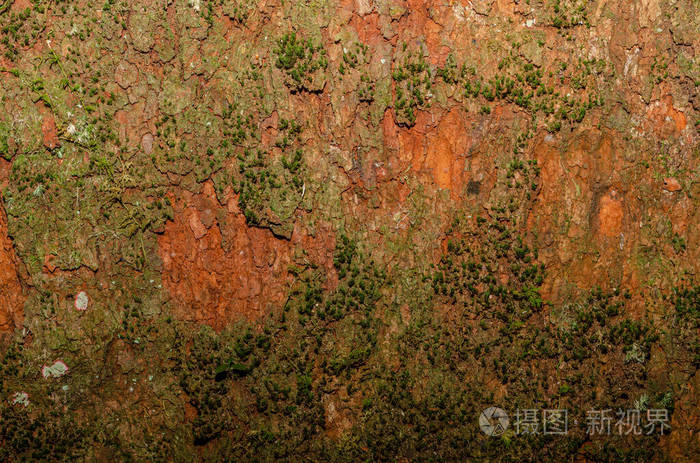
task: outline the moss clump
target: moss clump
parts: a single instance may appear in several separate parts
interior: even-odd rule
[[[174,455],[191,455],[203,446],[220,460],[234,459],[340,461],[405,459],[461,461],[476,457],[501,461],[566,461],[583,452],[597,456],[609,454],[596,442],[587,445],[580,429],[571,428],[567,436],[509,436],[509,446],[497,439],[484,441],[475,422],[480,411],[494,404],[494,398],[475,377],[488,377],[509,391],[508,411],[532,407],[569,410],[569,424],[588,409],[623,407],[640,395],[648,407],[673,406],[667,385],[649,382],[644,362],[625,362],[627,347],[636,345],[648,355],[659,341],[652,323],[625,318],[626,292],[595,290],[567,305],[545,305],[536,293],[543,270],[536,264],[537,252],[497,217],[472,222],[461,218],[453,222],[446,251],[438,266],[420,283],[434,286],[434,295],[418,300],[408,322],[392,328],[393,293],[386,291],[403,269],[390,276],[368,256],[361,242],[341,233],[338,238],[333,263],[338,286],[328,289],[324,271],[309,265],[294,272],[298,277],[286,303],[258,327],[235,323],[220,333],[159,316],[146,317],[138,306],[126,306],[120,324],[91,323],[84,317],[74,321],[86,334],[71,349],[71,372],[56,382],[36,381],[36,364],[46,347],[43,331],[27,348],[20,337],[5,351],[1,364],[3,398],[18,390],[27,390],[31,401],[27,409],[0,402],[0,455],[11,461],[24,458],[61,460],[90,459],[105,452],[122,460],[162,460]],[[617,453],[646,461],[659,453],[658,435],[616,439]],[[328,439],[326,434],[333,426],[329,409],[352,421],[345,438]],[[679,314],[692,313],[696,291],[679,291]],[[135,434],[121,424],[135,415],[144,432]],[[134,404],[122,412],[113,411],[115,400]],[[603,358],[612,378],[603,377]],[[507,288],[501,281],[504,274],[511,280]],[[67,395],[60,385],[70,385]],[[178,415],[187,405],[188,415]]]
[[[550,17],[551,25],[558,29],[566,29],[581,25],[590,27],[587,10],[588,6],[586,1],[581,0],[554,0],[547,5],[551,12]]]
[[[394,106],[399,124],[409,126],[414,126],[416,119],[416,111],[429,106],[429,102],[432,97],[432,73],[424,59],[424,55],[421,51],[413,53],[407,53],[395,66],[392,76],[395,83],[395,97]]]
[[[673,311],[671,315],[675,321],[675,325],[679,332],[673,336],[672,342],[683,345],[689,354],[689,359],[685,359],[696,369],[700,367],[700,286],[695,284],[693,280],[684,279],[678,287],[674,288],[671,300]]]
[[[339,66],[338,70],[341,75],[341,79],[351,78],[358,79],[356,90],[357,92],[359,101],[369,103],[373,102],[375,98],[375,83],[366,69],[370,62],[369,46],[360,42],[355,42],[352,46],[343,49],[343,59]]]
[[[277,156],[272,152],[261,149],[246,149],[238,157],[238,171],[234,176],[234,190],[239,196],[239,204],[249,224],[269,228],[277,235],[290,238],[293,227],[293,213],[301,203],[305,194],[306,183],[304,179],[306,175],[303,151],[299,146],[299,136],[302,128],[296,121],[281,119],[279,125],[280,136],[275,145]]]
[[[10,160],[12,156],[9,150],[8,137],[9,139],[9,129],[6,124],[0,122],[0,157],[7,159],[5,160]]]
[[[501,101],[514,104],[532,113],[535,123],[544,125],[550,132],[559,131],[566,124],[573,127],[583,121],[588,111],[603,105],[603,97],[591,91],[594,82],[603,77],[606,69],[605,61],[599,60],[579,60],[577,64],[567,71],[568,65],[561,62],[555,79],[554,66],[545,65],[538,67],[523,59],[516,48],[499,61],[496,72],[489,77],[475,66],[468,66],[465,62],[459,67],[454,56],[450,55],[443,67],[437,70],[436,74],[446,85],[462,87],[464,97],[487,103]],[[562,91],[555,91],[555,87],[562,87],[569,84],[571,96]],[[489,105],[481,104],[481,113],[485,115],[490,113]]]
[[[311,40],[298,38],[295,32],[286,34],[277,40],[276,48],[272,51],[277,55],[275,66],[286,74],[285,82],[292,92],[308,91],[315,92],[322,90],[325,80],[324,72],[328,66],[325,49],[321,45],[315,46]]]
[[[223,4],[223,13],[231,18],[241,24],[245,24],[255,7],[255,4],[250,0],[227,0],[222,2]]]
[[[72,414],[64,415],[58,410],[47,412],[41,409],[34,414],[29,414],[25,408],[15,407],[4,407],[0,416],[0,440],[3,444],[0,448],[0,457],[5,461],[70,461],[84,454],[86,447],[90,445],[92,431],[85,424],[76,422]]]

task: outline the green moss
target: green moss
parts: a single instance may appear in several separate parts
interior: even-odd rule
[[[394,107],[399,125],[414,126],[416,118],[416,111],[430,106],[432,84],[433,80],[432,73],[425,60],[422,51],[407,53],[401,60],[397,58],[392,75],[395,86],[395,94]]]
[[[321,45],[315,46],[310,39],[305,40],[297,37],[295,31],[284,35],[277,41],[276,48],[273,50],[277,57],[275,64],[277,68],[285,72],[286,76],[285,84],[294,92],[305,91],[318,91],[322,89],[325,77],[324,72],[328,66],[325,49]]]
[[[0,122],[0,157],[7,159],[5,160],[10,160],[12,156],[9,150],[8,137],[9,139],[9,129],[6,124]]]
[[[305,33],[286,33],[270,45],[261,38],[278,33],[265,20],[268,10],[256,12],[248,0],[202,1],[198,12],[187,2],[164,3],[142,14],[110,0],[89,9],[62,2],[35,2],[30,9],[0,14],[2,49],[16,71],[2,94],[14,120],[28,119],[26,132],[0,124],[0,156],[12,160],[10,178],[3,199],[14,246],[29,275],[24,328],[2,351],[0,394],[0,459],[11,461],[35,460],[188,461],[195,455],[206,461],[566,461],[583,458],[595,461],[650,461],[663,455],[656,435],[601,442],[575,430],[560,439],[506,435],[500,439],[485,439],[475,421],[485,407],[566,408],[580,421],[584,410],[636,406],[670,408],[698,367],[697,288],[691,282],[668,294],[668,302],[623,291],[575,290],[563,304],[547,301],[540,291],[547,277],[535,244],[541,239],[524,233],[539,179],[530,144],[537,130],[566,131],[586,121],[605,101],[594,89],[603,87],[608,65],[600,60],[549,62],[516,37],[495,66],[470,66],[455,52],[434,74],[425,51],[397,46],[391,75],[372,58],[377,49],[348,41],[331,74],[323,46],[334,9],[330,2],[286,2],[278,19]],[[176,303],[163,292],[157,238],[174,212],[165,192],[196,196],[211,179],[221,206],[235,194],[249,226],[268,227],[279,237],[289,238],[296,222],[316,240],[322,223],[336,225],[333,264],[298,246],[293,256],[283,305],[263,308],[265,315],[254,322],[232,323],[219,332],[174,319]],[[392,102],[400,125],[415,125],[417,112],[456,100],[485,116],[502,105],[513,105],[530,117],[513,119],[517,132],[488,138],[499,173],[495,187],[472,180],[464,187],[471,200],[458,212],[449,192],[425,193],[420,180],[406,171],[395,178],[410,191],[398,216],[353,217],[348,208],[386,206],[386,186],[372,189],[337,175],[341,154],[323,160],[325,125],[304,117],[305,95],[328,90],[359,100],[355,129],[363,153],[380,153],[370,161],[386,162],[376,130]],[[563,0],[536,7],[532,17],[565,31],[586,22],[581,3]],[[118,74],[114,64],[132,42],[155,53],[125,54],[125,61],[160,59],[166,78],[139,65],[139,79],[124,87],[106,78]],[[50,151],[43,147],[36,101],[48,106],[57,124],[61,146]],[[631,319],[625,312],[641,298],[664,313],[663,320]],[[44,381],[39,369],[61,357],[71,367],[68,375]],[[51,38],[52,30],[71,31],[51,50],[36,57],[34,43]],[[654,62],[649,82],[668,79],[672,63]],[[150,127],[156,124],[149,155],[133,127]],[[90,310],[77,313],[72,297],[84,289],[90,294]],[[245,34],[227,34],[220,14],[228,15]],[[27,409],[7,400],[20,390],[30,395]],[[119,42],[128,22],[145,34]],[[679,257],[687,252],[684,239],[667,235]],[[668,169],[670,151],[661,148],[657,161]],[[131,111],[141,107],[145,120],[131,121]],[[388,11],[397,22],[405,12],[393,5]],[[492,391],[507,391],[507,402],[499,404]],[[667,366],[654,357],[661,351],[672,357]],[[357,206],[338,197],[356,194]],[[200,49],[202,64],[190,60]],[[223,205],[216,220],[228,217]],[[331,75],[343,82],[325,83]]]
[[[281,119],[279,124],[280,136],[275,146],[283,151],[278,157],[267,151],[248,149],[238,155],[238,171],[233,176],[234,190],[239,196],[238,202],[248,222],[252,225],[269,228],[279,236],[290,237],[293,226],[293,213],[299,206],[306,191],[306,170],[303,152],[298,141],[302,128],[296,121]]]

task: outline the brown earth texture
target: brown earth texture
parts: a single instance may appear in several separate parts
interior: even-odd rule
[[[700,457],[700,4],[699,0],[300,0],[103,0],[0,0],[0,461],[259,461],[698,462]],[[508,419],[492,415],[489,407],[500,407]]]

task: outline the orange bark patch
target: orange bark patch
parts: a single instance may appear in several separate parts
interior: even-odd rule
[[[464,120],[459,111],[454,109],[440,120],[436,129],[428,134],[428,143],[424,166],[431,170],[438,187],[451,190],[454,196],[460,193],[463,185],[463,161],[469,142]]]
[[[56,148],[59,144],[57,129],[54,117],[50,109],[42,105],[39,109],[42,119],[42,125],[41,127],[44,147],[51,149]]]
[[[673,178],[665,178],[663,181],[663,189],[667,191],[672,192],[681,191],[682,187],[680,183],[677,179]]]
[[[435,3],[424,0],[408,0],[406,7],[407,15],[400,21],[400,26],[403,30],[405,35],[423,38],[428,54],[427,60],[432,64],[436,65],[443,62],[449,53],[449,49],[441,44],[443,39],[441,34],[444,28],[433,20],[431,10]]]
[[[599,225],[599,231],[602,235],[610,237],[619,235],[622,231],[624,211],[623,210],[622,203],[616,196],[615,192],[611,191],[600,199],[600,206],[598,215]]]
[[[181,200],[174,202],[175,219],[166,225],[164,233],[158,238],[159,254],[163,262],[162,283],[180,309],[182,318],[207,323],[218,329],[230,321],[238,319],[257,320],[284,303],[292,279],[288,271],[296,247],[306,249],[309,259],[326,267],[332,281],[332,252],[334,245],[332,237],[313,238],[296,229],[290,242],[276,237],[269,230],[249,227],[235,200],[232,196],[226,208],[219,206],[211,183],[206,183],[201,194],[183,192]]]
[[[393,119],[393,115],[388,110],[382,123],[385,146],[389,149],[396,151],[401,164],[410,165],[413,172],[428,174],[433,183],[439,188],[450,190],[453,198],[458,197],[462,192],[465,181],[464,160],[472,142],[468,134],[466,121],[460,109],[453,109],[437,119],[436,124],[432,122],[432,116],[425,112],[419,112],[414,126],[410,128],[397,127]]]
[[[355,29],[358,35],[358,40],[363,43],[373,45],[379,42],[382,38],[381,32],[379,26],[379,17],[375,12],[364,16],[353,15],[350,20],[349,25]]]
[[[11,241],[7,234],[7,225],[4,211],[0,206],[0,332],[12,330],[22,324],[23,316],[23,307],[25,298],[22,289],[17,270],[19,262],[14,252],[14,249]]]
[[[672,95],[668,95],[651,104],[647,111],[647,115],[653,126],[653,130],[661,137],[678,136],[687,127],[687,119],[684,113],[674,108]]]

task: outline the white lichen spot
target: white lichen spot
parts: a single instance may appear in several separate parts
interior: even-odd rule
[[[626,61],[623,70],[623,74],[626,78],[629,75],[636,76],[638,68],[638,56],[640,49],[639,47],[635,47],[631,50],[626,52]]]
[[[57,360],[55,363],[50,366],[44,365],[42,368],[42,376],[45,378],[56,378],[64,376],[68,371],[69,369],[65,363],[61,360]]]
[[[457,4],[456,4],[452,6],[452,7],[453,14],[459,23],[464,22],[466,19],[466,10],[464,6]]]
[[[38,197],[42,195],[44,191],[44,187],[43,184],[39,184],[33,191],[32,194],[34,197]]]
[[[193,8],[195,11],[199,12],[201,8],[201,4],[200,0],[190,0],[190,4]]]
[[[72,123],[68,125],[67,129],[66,129],[68,134],[73,135],[76,133],[76,127]]]
[[[86,292],[85,291],[81,291],[76,295],[75,300],[75,308],[78,310],[83,311],[87,310],[89,302],[89,298]]]
[[[13,393],[13,397],[11,403],[14,405],[21,405],[25,407],[29,405],[29,394],[23,391]]]
[[[636,343],[633,343],[632,347],[627,351],[624,362],[626,363],[635,362],[642,364],[646,362],[647,358],[646,354],[640,345]]]

